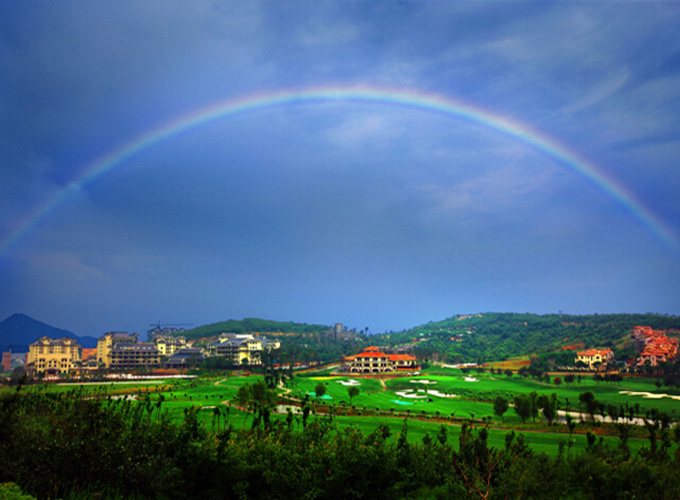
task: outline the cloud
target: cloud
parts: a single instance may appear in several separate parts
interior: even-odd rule
[[[546,192],[554,178],[552,169],[537,170],[514,165],[495,170],[455,185],[427,185],[418,187],[434,201],[433,212],[448,216],[463,215],[473,218],[477,223],[480,215],[505,218],[512,213],[517,214],[519,220],[525,218],[527,213],[537,208],[537,202],[544,203],[549,196]]]
[[[299,319],[407,327],[416,321],[465,311],[520,307],[536,311],[559,302],[592,309],[656,301],[669,311],[672,278],[678,278],[676,261],[623,208],[582,177],[513,139],[463,120],[411,108],[354,102],[303,103],[246,113],[200,126],[147,149],[90,183],[47,216],[4,260],[12,263],[11,306],[56,311],[85,328],[104,332],[119,315],[132,330],[170,312],[190,311],[195,322],[239,315],[291,314]],[[75,2],[33,8],[14,1],[0,4],[0,209],[0,230],[6,233],[102,155],[157,127],[218,102],[293,88],[341,85],[388,86],[444,95],[522,123],[574,151],[630,191],[674,227],[679,227],[677,158],[680,133],[678,8],[666,3],[585,4],[466,2],[198,2]],[[645,268],[649,282],[665,283],[658,290],[638,291]],[[575,284],[587,272],[586,298],[576,297]]]
[[[391,112],[375,113],[363,111],[344,118],[340,124],[334,126],[326,132],[327,140],[339,147],[345,147],[354,149],[362,147],[381,148],[388,147],[405,134],[405,130],[398,116]]]
[[[73,253],[63,252],[37,252],[26,256],[27,262],[33,267],[36,274],[47,274],[68,281],[74,280],[79,281],[85,281],[98,280],[104,277],[104,273],[95,267],[84,263],[81,258]]]

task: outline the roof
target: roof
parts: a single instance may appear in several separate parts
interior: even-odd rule
[[[113,352],[130,351],[154,351],[159,352],[154,344],[146,343],[136,343],[134,344],[124,344],[116,345],[112,350]]]
[[[97,348],[83,348],[82,350],[81,357],[84,361],[85,360],[91,357],[96,357],[97,355]]]
[[[60,346],[69,345],[78,347],[79,345],[76,339],[71,338],[67,337],[63,337],[59,339],[54,339],[44,336],[29,345]]]
[[[354,356],[358,358],[370,357],[368,358],[379,357],[383,357],[387,358],[389,356],[379,351],[375,351],[367,352],[365,351],[356,355]]]
[[[199,348],[189,348],[185,349],[182,349],[173,354],[169,359],[170,360],[184,359],[192,357],[205,357],[203,350]]]
[[[373,346],[364,349],[361,353],[345,357],[345,361],[352,361],[358,358],[386,358],[390,361],[396,362],[397,361],[414,361],[417,359],[415,357],[405,354],[387,354],[380,352],[378,348]]]
[[[391,361],[414,361],[417,359],[414,357],[409,355],[403,354],[392,354],[388,356]]]
[[[603,356],[607,356],[608,354],[612,354],[612,350],[607,348],[605,349],[589,349],[585,351],[581,351],[576,354],[579,356],[594,356],[598,355]]]

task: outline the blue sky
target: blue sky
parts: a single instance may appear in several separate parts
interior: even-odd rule
[[[0,4],[0,305],[0,318],[18,311],[81,335],[98,335],[114,329],[142,332],[154,321],[200,324],[249,317],[329,324],[336,322],[375,332],[402,329],[457,314],[491,311],[592,313],[647,312],[678,314],[680,271],[680,36],[680,5],[676,2],[170,2],[6,2]],[[196,126],[156,143],[69,190],[102,157],[170,123],[218,103],[292,90],[327,87],[385,89],[452,100],[525,127],[579,157],[655,219],[656,230],[581,172],[496,129],[450,115],[377,101],[330,100],[270,106]],[[52,207],[35,220],[30,216],[46,206]]]

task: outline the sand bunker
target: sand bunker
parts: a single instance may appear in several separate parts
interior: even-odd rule
[[[430,390],[429,393],[430,394],[438,397],[449,398],[454,398],[459,396],[456,394],[448,394],[442,393],[438,391],[434,390]]]
[[[473,377],[465,377],[465,381],[468,382],[476,382],[479,380]]]
[[[336,382],[341,384],[344,386],[359,386],[362,384],[358,381],[353,379],[348,379],[350,380],[337,380]]]
[[[417,379],[414,379],[410,380],[410,383],[429,384],[437,384],[438,382],[425,379],[420,380],[422,379],[415,380]]]
[[[662,393],[661,394],[657,393],[644,392],[624,391],[619,391],[620,394],[625,394],[633,396],[641,396],[645,398],[654,399],[660,399],[666,397],[677,400],[680,400],[680,396],[674,395],[670,395]]]
[[[446,398],[450,398],[459,397],[455,394],[447,394],[434,390],[430,390],[426,393],[423,389],[416,391],[409,390],[407,391],[397,392],[396,394],[402,397],[414,399],[425,399],[431,396]]]
[[[427,394],[408,391],[404,391],[395,393],[399,396],[407,398],[416,399],[426,399],[428,398]]]

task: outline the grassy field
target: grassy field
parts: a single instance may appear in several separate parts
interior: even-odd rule
[[[335,408],[353,409],[353,416],[335,416],[334,421],[339,431],[353,425],[369,434],[381,424],[389,426],[393,440],[401,431],[404,419],[408,419],[408,441],[421,441],[428,433],[434,439],[442,423],[447,425],[449,440],[457,440],[460,432],[460,422],[445,421],[445,417],[453,416],[457,419],[491,417],[492,427],[502,427],[500,418],[494,415],[492,401],[498,394],[512,400],[513,395],[535,391],[539,394],[556,393],[562,407],[578,410],[578,394],[590,390],[604,404],[640,404],[641,410],[655,408],[677,417],[680,407],[680,401],[668,398],[652,399],[624,394],[620,391],[648,392],[654,394],[663,394],[650,379],[626,379],[619,384],[596,382],[591,378],[584,378],[582,383],[558,386],[516,376],[471,373],[437,368],[417,376],[383,381],[309,373],[287,382],[286,394],[301,398],[315,391],[316,384],[324,384],[328,399],[317,400],[325,408],[331,405]],[[144,383],[68,385],[49,384],[25,387],[24,391],[78,392],[82,394],[145,397],[147,393],[154,402],[163,399],[162,408],[174,418],[181,419],[190,407],[200,407],[199,418],[208,429],[231,423],[237,429],[250,426],[253,415],[222,403],[233,400],[242,384],[260,381],[260,376],[225,376],[192,380],[157,381]],[[521,432],[533,449],[556,456],[559,441],[567,442],[569,434],[551,431],[545,424],[536,424],[536,432],[525,427]],[[489,443],[502,449],[509,429],[505,428],[490,428]],[[585,449],[586,443],[584,429],[574,435],[573,450]],[[511,408],[504,416],[505,426],[519,426],[521,421]],[[348,385],[349,380],[355,380],[360,392],[349,405]],[[648,444],[648,440],[630,438],[630,449],[638,449]],[[604,441],[614,446],[619,442],[617,437],[605,437]],[[302,421],[298,415],[292,424],[299,427]],[[215,416],[215,406],[222,410],[218,420]],[[272,415],[273,419],[286,419],[284,415]],[[310,420],[326,417],[311,415]],[[420,398],[406,397],[416,393]],[[424,416],[434,421],[424,421]]]
[[[669,397],[653,398],[622,393],[623,391],[646,392],[656,395],[680,396],[680,392],[676,390],[658,389],[651,379],[627,378],[617,384],[594,381],[592,377],[584,377],[581,383],[555,385],[529,378],[482,373],[463,373],[458,370],[449,370],[449,375],[441,375],[443,369],[437,369],[438,375],[423,374],[419,376],[385,380],[385,388],[376,380],[358,378],[360,394],[351,401],[356,408],[391,410],[402,412],[436,414],[478,418],[487,417],[500,421],[493,413],[492,399],[500,395],[511,401],[515,395],[536,391],[539,395],[555,393],[559,400],[561,409],[575,412],[579,410],[578,398],[581,393],[590,390],[601,403],[620,406],[626,403],[632,406],[639,403],[641,415],[646,410],[654,408],[675,416],[680,412],[680,401]],[[293,392],[302,395],[313,391],[317,383],[324,382],[332,403],[349,402],[347,387],[341,384],[352,377],[309,377],[299,378]],[[521,421],[511,409],[503,418],[510,423]],[[407,398],[402,391],[418,392],[419,398]],[[445,397],[454,393],[457,397]],[[419,381],[432,383],[415,383]]]

